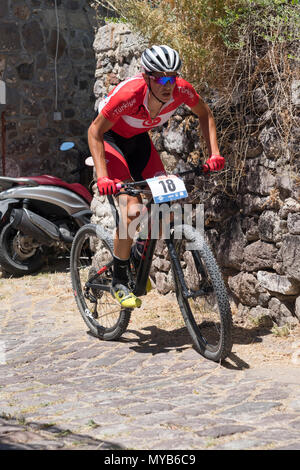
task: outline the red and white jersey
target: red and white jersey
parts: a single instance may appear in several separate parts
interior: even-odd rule
[[[195,106],[198,102],[200,97],[190,83],[180,77],[176,77],[176,82],[171,99],[163,105],[158,115],[153,120],[150,116],[148,106],[148,101],[149,89],[141,73],[131,78],[127,79],[119,84],[110,92],[108,96],[99,103],[98,112],[101,112],[105,118],[114,124],[112,130],[125,138],[129,138],[163,124],[173,115],[178,107],[183,103],[191,107]]]

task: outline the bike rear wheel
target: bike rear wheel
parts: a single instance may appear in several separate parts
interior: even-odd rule
[[[70,268],[73,291],[78,308],[86,324],[92,333],[99,338],[105,340],[116,340],[124,333],[130,320],[131,310],[127,309],[122,309],[118,301],[114,299],[110,292],[113,270],[113,240],[110,234],[101,227],[93,224],[87,224],[80,228],[76,235],[72,244],[70,259]]]
[[[232,316],[226,288],[216,261],[213,254],[201,235],[193,227],[186,225],[176,227],[182,234],[182,239],[174,240],[168,249],[172,252],[172,246],[176,249],[170,254],[177,298],[185,323],[198,352],[206,358],[218,362],[225,359],[232,350]],[[183,288],[180,278],[186,284],[187,290]],[[179,263],[176,268],[176,258]]]

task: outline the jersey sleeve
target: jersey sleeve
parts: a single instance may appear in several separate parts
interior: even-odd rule
[[[108,96],[99,103],[98,110],[99,114],[101,112],[106,119],[113,123],[117,122],[117,121],[122,115],[126,115],[130,114],[135,107],[137,102],[137,99],[133,92],[131,93],[124,89],[120,89],[119,90],[117,86]]]
[[[192,108],[193,107],[199,102],[200,96],[196,91],[194,87],[188,82],[186,80],[180,79],[178,82],[178,88],[180,96],[182,102]]]

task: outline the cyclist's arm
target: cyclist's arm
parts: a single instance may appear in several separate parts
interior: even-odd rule
[[[88,142],[90,150],[94,163],[97,178],[104,177],[108,176],[105,157],[104,143],[103,134],[113,127],[114,124],[105,118],[101,112],[100,112],[96,119],[93,121],[88,130]]]
[[[208,149],[209,155],[219,155],[220,153],[217,140],[217,135],[215,122],[211,111],[207,104],[200,98],[198,102],[195,106],[191,107],[192,112],[198,116],[200,123],[201,129],[207,145]]]

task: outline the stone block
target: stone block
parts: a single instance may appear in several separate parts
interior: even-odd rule
[[[161,272],[157,272],[155,276],[155,281],[156,287],[159,293],[164,294],[166,294],[172,290],[174,290],[174,286],[171,278],[165,273]]]
[[[157,258],[154,259],[153,264],[153,265],[157,270],[165,272],[169,272],[169,271],[171,268],[170,261],[166,260],[167,259],[157,257]]]
[[[179,126],[173,121],[168,128],[164,129],[163,134],[163,138],[165,150],[170,153],[181,154],[188,151],[189,145],[187,134],[183,126]]]
[[[41,27],[38,21],[34,20],[28,22],[23,25],[22,30],[22,34],[24,46],[27,51],[34,52],[39,52],[43,48],[44,44],[44,39]]]
[[[18,66],[17,69],[18,74],[20,79],[23,80],[32,80],[34,75],[34,64],[33,62],[31,63],[23,63]]]
[[[300,212],[300,203],[295,200],[296,199],[291,198],[287,198],[284,202],[284,203],[278,214],[280,218],[285,219],[288,217],[289,213],[296,213]]]
[[[257,326],[272,327],[273,323],[272,320],[272,316],[270,310],[261,306],[256,306],[258,307],[251,308],[249,312],[249,317],[256,323],[257,321]]]
[[[126,30],[124,32],[120,34],[119,44],[116,52],[117,56],[129,57],[135,55],[133,54],[138,54],[140,57],[140,55],[145,48],[147,44],[144,44],[141,36],[136,34],[130,33]]]
[[[300,281],[300,235],[286,235],[283,239],[282,246],[281,246],[279,254],[282,260],[282,267],[285,274],[288,277],[295,280]]]
[[[240,270],[243,262],[244,256],[244,249],[246,242],[246,240],[241,227],[241,218],[238,216],[231,218],[223,224],[223,232],[220,237],[220,242],[217,248],[217,252],[216,252],[218,260],[222,266],[235,269]]]
[[[185,260],[186,268],[184,269],[185,281],[188,288],[189,289],[194,290],[198,290],[200,286],[199,283],[199,276],[195,266],[195,263],[191,252],[185,252],[183,256],[184,262]]]
[[[264,196],[269,195],[271,190],[273,189],[275,185],[276,179],[272,172],[260,165],[260,158],[255,158],[255,159],[247,161],[246,168],[246,175],[241,182],[241,188],[243,192],[253,192],[260,195]]]
[[[275,126],[268,127],[264,127],[259,135],[258,139],[263,147],[264,152],[268,159],[269,158],[274,159],[281,154],[283,149],[282,144],[282,140]]]
[[[96,34],[95,39],[93,43],[93,47],[96,53],[98,54],[115,48],[116,46],[116,32],[115,34],[116,25],[108,25],[108,24],[98,29],[98,30]]]
[[[35,100],[31,99],[26,99],[24,98],[23,100],[22,111],[24,115],[29,116],[39,116],[41,113],[42,108],[40,106]]]
[[[281,238],[280,219],[276,212],[268,210],[263,212],[263,214],[259,217],[258,224],[259,235],[261,240],[275,242]]]
[[[295,295],[300,293],[300,288],[299,284],[295,281],[291,280],[284,276],[278,275],[279,274],[263,271],[257,271],[257,279],[262,287],[263,287],[269,291],[286,295]]]
[[[20,34],[18,26],[14,23],[6,23],[2,22],[4,23],[0,23],[0,52],[10,52],[18,50],[21,48],[21,41]]]
[[[238,210],[236,203],[234,200],[221,193],[211,197],[209,205],[205,210],[205,219],[206,226],[212,222],[217,222],[219,223],[224,220],[236,214]],[[243,220],[242,223],[243,226]]]
[[[53,58],[55,58],[56,54],[56,47],[57,49],[57,58],[59,59],[63,54],[67,46],[66,42],[62,33],[60,31],[59,35],[58,48],[57,47],[57,30],[53,29],[50,34],[50,37],[47,43],[47,50],[49,55]],[[72,48],[69,49],[72,50]]]
[[[249,245],[247,245],[244,251],[244,261],[241,269],[252,272],[268,268],[272,268],[277,254],[278,250],[273,244],[264,242],[260,240],[254,242]]]
[[[289,213],[288,216],[287,221],[287,225],[289,233],[295,235],[300,235],[300,213]]]
[[[292,316],[292,312],[287,308],[285,304],[275,297],[273,297],[269,302],[268,307],[271,315],[275,322],[280,326],[284,325],[286,323],[286,319],[291,317]]]
[[[247,241],[255,241],[259,240],[259,234],[258,225],[256,219],[253,217],[245,217],[242,221],[242,228],[245,234]]]
[[[27,21],[30,16],[30,9],[25,5],[24,4],[23,0],[22,3],[14,2],[15,3],[13,6],[13,12],[16,18],[21,19],[19,20]]]
[[[257,280],[253,274],[249,273],[240,272],[240,273],[236,275],[228,278],[228,283],[229,287],[234,294],[240,301],[244,305],[248,306],[253,307],[257,305],[257,299],[259,294],[256,290],[256,286]]]
[[[45,25],[49,30],[58,28],[57,27],[57,22],[56,17],[55,10],[53,6],[53,0],[51,0],[51,6],[49,2],[49,7],[52,7],[43,9],[43,21]],[[59,19],[60,29],[62,32],[67,30],[68,28],[68,20],[67,15],[63,10],[59,10],[58,15],[59,15]]]
[[[286,171],[284,171],[279,174],[276,175],[276,186],[279,190],[281,195],[286,198],[290,196],[291,196],[293,188],[293,180],[291,177],[290,173]]]
[[[264,210],[268,201],[268,197],[260,197],[253,194],[248,193],[243,195],[241,193],[237,198],[237,202],[241,209],[241,213],[242,213],[247,216],[256,215]]]
[[[70,120],[69,123],[69,129],[72,136],[80,136],[85,135],[86,131],[86,128],[83,123],[77,120]]]

